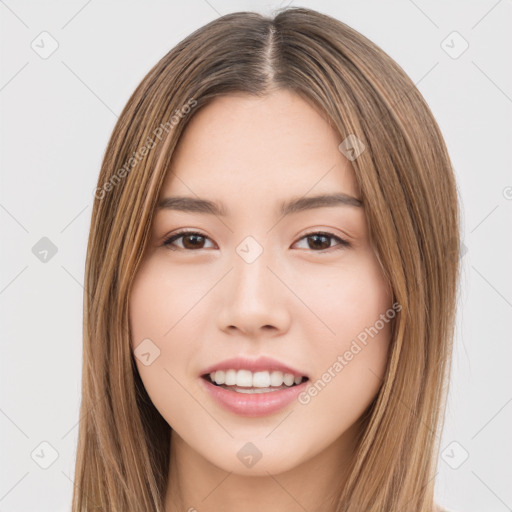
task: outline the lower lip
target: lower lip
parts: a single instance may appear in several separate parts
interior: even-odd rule
[[[269,415],[283,409],[297,398],[297,395],[301,393],[308,384],[309,380],[305,381],[298,385],[285,389],[263,393],[256,393],[252,394],[235,392],[213,384],[205,378],[201,378],[207,390],[217,403],[229,411],[242,416],[255,417]]]

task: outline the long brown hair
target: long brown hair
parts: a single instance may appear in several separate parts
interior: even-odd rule
[[[459,270],[459,211],[456,185],[445,143],[428,105],[404,71],[376,45],[341,21],[307,8],[287,8],[270,18],[253,12],[239,12],[225,15],[196,30],[164,56],[147,74],[124,107],[107,147],[96,188],[86,259],[81,417],[77,452],[73,511],[162,511],[169,470],[170,427],[152,404],[139,376],[130,347],[128,302],[131,285],[144,252],[158,195],[180,135],[194,114],[216,97],[236,92],[262,96],[276,89],[290,89],[319,108],[342,139],[354,134],[366,148],[352,164],[361,192],[372,243],[396,300],[403,307],[394,320],[387,370],[380,390],[365,416],[351,472],[333,509],[342,512],[434,511],[433,490],[449,375]]]

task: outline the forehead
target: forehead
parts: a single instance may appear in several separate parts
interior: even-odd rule
[[[187,126],[174,153],[163,187],[162,195],[179,194],[215,195],[227,202],[245,194],[265,197],[306,195],[310,191],[315,194],[323,193],[342,192],[356,197],[360,196],[354,173],[350,163],[338,149],[342,138],[329,124],[323,115],[306,100],[288,90],[278,90],[264,97],[258,97],[240,93],[219,97],[197,112]]]

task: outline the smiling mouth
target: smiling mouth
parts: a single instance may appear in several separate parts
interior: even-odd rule
[[[309,380],[306,376],[295,376],[291,374],[284,374],[281,372],[257,372],[253,375],[252,372],[243,370],[239,373],[227,371],[228,372],[221,371],[213,372],[209,374],[202,375],[202,378],[213,385],[233,392],[249,394],[270,393],[295,387]]]

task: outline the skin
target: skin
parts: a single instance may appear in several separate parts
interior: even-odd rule
[[[133,349],[148,337],[161,353],[148,367],[136,358],[141,378],[154,405],[172,428],[170,473],[166,497],[166,512],[193,510],[204,511],[273,511],[334,510],[327,500],[344,482],[360,426],[358,421],[377,394],[386,365],[391,329],[389,321],[306,405],[296,401],[275,414],[254,418],[242,417],[224,409],[210,397],[199,377],[204,368],[237,355],[273,357],[306,373],[312,386],[350,347],[353,340],[392,306],[392,297],[370,242],[364,207],[341,205],[311,209],[281,218],[276,207],[285,199],[339,191],[360,199],[360,194],[350,161],[337,149],[342,139],[315,108],[294,93],[280,89],[260,99],[240,93],[218,98],[194,115],[183,134],[164,183],[160,198],[180,194],[223,202],[231,213],[225,218],[202,213],[157,210],[144,260],[136,275],[130,298],[130,317]],[[253,236],[264,252],[250,265],[235,251],[246,236]],[[249,441],[261,451],[262,458],[250,468],[241,463],[236,453]],[[173,250],[163,242],[182,228],[198,231],[206,238],[195,241],[185,236],[174,241]],[[325,231],[350,242],[350,247],[341,246],[335,237],[316,241],[304,235]]]

